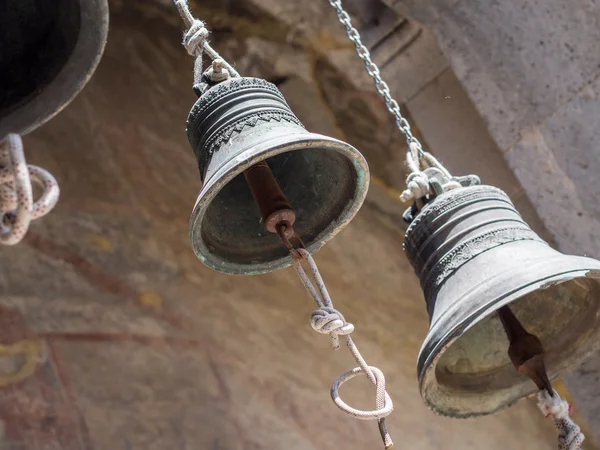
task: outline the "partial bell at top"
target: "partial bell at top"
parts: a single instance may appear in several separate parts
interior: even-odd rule
[[[9,133],[26,134],[44,123],[55,115],[74,98],[90,79],[102,55],[108,31],[108,0],[2,0],[0,8],[0,138]]]
[[[291,264],[289,253],[277,235],[267,231],[243,172],[252,167],[267,169],[263,162],[267,164],[296,215],[294,229],[311,253],[315,252],[349,223],[362,204],[368,190],[369,172],[366,161],[358,151],[348,144],[332,138],[308,132],[290,109],[283,96],[276,86],[262,79],[235,77],[213,86],[200,97],[189,114],[187,134],[198,162],[203,185],[192,214],[190,225],[191,244],[198,258],[211,269],[230,274],[258,274],[280,269]]]
[[[532,380],[516,371],[508,355],[509,341],[498,314],[499,308],[508,305],[527,332],[539,337],[544,349],[543,357],[550,379],[558,378],[575,368],[600,348],[600,261],[585,257],[564,255],[552,249],[525,223],[505,193],[491,186],[472,186],[450,190],[436,197],[422,208],[408,228],[404,243],[405,251],[421,282],[430,318],[430,329],[421,350],[418,361],[418,374],[421,394],[428,407],[441,414],[456,417],[468,417],[494,413],[539,390]]]

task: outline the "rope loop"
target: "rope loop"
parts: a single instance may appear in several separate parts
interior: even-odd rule
[[[15,245],[21,241],[27,232],[31,221],[44,216],[56,205],[59,197],[59,188],[57,182],[51,174],[43,169],[26,163],[21,137],[16,134],[8,134],[0,143],[0,244],[9,245]],[[41,186],[44,191],[41,196],[34,204],[32,190],[32,181]]]
[[[390,415],[393,411],[393,403],[390,397],[385,390],[385,378],[381,370],[372,366],[368,366],[376,378],[377,399],[377,403],[383,405],[377,409],[370,411],[364,411],[353,408],[344,402],[339,395],[339,389],[345,382],[350,380],[361,374],[366,374],[362,367],[357,367],[340,375],[333,383],[330,391],[332,399],[338,408],[347,414],[355,418],[362,420],[380,420]]]
[[[191,12],[189,7],[188,0],[174,0],[174,3],[187,29],[184,33],[182,43],[189,54],[195,57],[194,66],[194,77],[193,90],[200,96],[212,85],[206,81],[214,83],[224,81],[230,77],[239,77],[238,72],[217,53],[210,45],[207,40],[209,33],[204,22],[194,17]],[[203,72],[203,55],[205,54],[217,63],[211,67],[205,72]]]
[[[400,197],[401,201],[406,202],[415,199],[419,199],[428,195],[430,191],[429,186],[429,178],[424,172],[418,171],[409,174],[406,181],[407,185],[407,189],[402,193]]]

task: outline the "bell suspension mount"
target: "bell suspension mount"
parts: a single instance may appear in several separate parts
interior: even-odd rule
[[[393,442],[384,419],[393,411],[393,403],[385,388],[385,378],[381,370],[366,363],[351,337],[355,327],[346,321],[342,314],[335,309],[316,263],[293,228],[296,218],[296,214],[286,198],[266,161],[262,161],[244,170],[244,176],[260,212],[262,222],[267,231],[278,235],[283,245],[289,252],[295,269],[300,279],[317,306],[311,315],[311,327],[317,332],[330,335],[334,351],[340,349],[339,336],[345,336],[346,344],[358,364],[355,368],[340,375],[331,386],[330,392],[333,402],[346,414],[361,420],[377,420],[381,436],[386,450],[393,448]],[[202,95],[207,89],[232,77],[240,77],[236,70],[218,54],[207,42],[208,31],[203,22],[193,17],[186,0],[173,0],[188,30],[184,34],[183,44],[190,54],[196,56],[194,74],[194,89],[198,95]],[[344,402],[339,395],[339,389],[345,382],[361,374],[366,375],[376,389],[376,410],[364,411],[353,408]],[[202,53],[207,53],[212,60],[212,64],[206,71],[202,71]],[[303,261],[307,262],[314,284],[302,266]],[[291,241],[297,241],[296,246]]]
[[[362,43],[359,31],[352,25],[350,16],[343,7],[342,0],[327,0],[335,10],[339,21],[345,28],[349,40],[354,43],[358,57],[364,62],[367,73],[373,78],[377,91],[383,99],[389,112],[395,117],[397,127],[406,137],[408,148],[406,155],[406,161],[409,171],[407,181],[407,188],[399,198],[404,202],[413,200],[413,206],[405,213],[404,218],[410,224],[428,199],[453,189],[481,184],[478,176],[472,175],[454,178],[449,172],[433,155],[424,151],[421,144],[412,133],[409,122],[402,116],[398,102],[391,95],[389,87],[381,76],[380,69],[372,60],[368,48]],[[540,391],[538,395],[538,405],[545,414],[552,416],[555,426],[559,431],[559,449],[578,450],[584,438],[579,428],[570,418],[566,401],[562,400],[554,390],[546,372],[543,347],[539,338],[526,331],[507,305],[497,311],[510,342],[508,351],[509,357],[518,372],[532,379]]]
[[[335,9],[339,22],[345,27],[348,38],[355,46],[358,57],[364,62],[367,73],[373,78],[377,92],[382,97],[389,112],[394,116],[397,127],[406,138],[407,145],[406,162],[409,170],[409,174],[406,181],[407,189],[401,194],[400,198],[402,202],[414,201],[418,209],[423,208],[423,198],[431,196],[435,196],[451,189],[479,184],[479,178],[474,175],[470,175],[459,177],[452,176],[448,170],[431,154],[423,149],[422,145],[412,132],[410,124],[406,118],[402,116],[399,104],[392,96],[388,84],[382,79],[379,67],[372,61],[370,52],[366,46],[362,43],[359,31],[353,26],[349,15],[343,7],[341,0],[328,0],[329,4]]]

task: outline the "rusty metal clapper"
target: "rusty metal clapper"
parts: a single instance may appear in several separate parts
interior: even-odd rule
[[[83,88],[92,75],[103,53],[108,29],[108,0],[4,0],[0,6],[0,138],[9,133],[26,134],[49,120],[70,102]]]

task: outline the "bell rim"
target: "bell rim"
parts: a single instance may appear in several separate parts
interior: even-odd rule
[[[600,261],[588,257],[580,256],[559,254],[556,259],[569,257],[571,268],[552,273],[541,279],[537,278],[533,281],[508,294],[497,301],[488,303],[483,307],[463,317],[448,328],[431,348],[427,350],[427,344],[432,341],[436,330],[436,324],[443,323],[443,318],[453,310],[446,311],[430,328],[418,355],[417,370],[419,389],[422,398],[427,407],[435,413],[442,416],[463,419],[488,415],[496,413],[513,405],[521,399],[533,394],[539,390],[533,385],[530,390],[526,393],[494,408],[478,412],[464,412],[456,408],[441,408],[434,402],[430,401],[430,397],[425,392],[426,381],[430,378],[436,379],[435,371],[437,363],[446,350],[467,330],[492,314],[501,307],[509,304],[536,290],[580,278],[591,278],[600,280]],[[551,379],[559,378],[562,374],[549,374]],[[548,265],[550,261],[544,260],[539,265]],[[424,359],[425,350],[430,354]],[[519,270],[518,268],[508,272],[513,273]],[[464,323],[469,323],[469,327],[463,327]],[[580,364],[587,358],[580,358]],[[600,342],[596,348],[600,349]],[[594,352],[593,348],[588,355]],[[468,294],[463,299],[468,298]],[[433,385],[437,385],[436,380]]]
[[[226,262],[218,258],[211,258],[208,249],[205,245],[195,246],[195,242],[203,244],[201,236],[196,240],[196,233],[200,233],[202,220],[208,206],[225,185],[245,170],[258,162],[279,154],[304,149],[308,144],[312,146],[319,145],[328,150],[333,150],[347,157],[355,169],[357,176],[353,200],[342,212],[339,217],[323,230],[307,247],[309,253],[314,254],[348,225],[360,209],[367,195],[370,181],[370,172],[366,159],[355,147],[338,139],[314,133],[304,131],[277,137],[264,141],[257,145],[246,149],[239,154],[206,179],[201,189],[192,212],[189,224],[189,237],[194,253],[201,262],[208,267],[223,274],[249,276],[263,274],[286,268],[292,265],[292,257],[286,256],[262,263],[244,264]],[[245,153],[254,156],[241,162],[239,161]],[[210,181],[219,179],[219,184]]]
[[[25,135],[33,131],[53,118],[69,105],[87,84],[95,72],[104,53],[106,45],[109,27],[109,11],[108,0],[81,0],[80,7],[81,28],[75,48],[59,72],[40,93],[2,119],[0,125],[0,137],[10,133]],[[69,69],[74,66],[84,68],[75,72]]]

